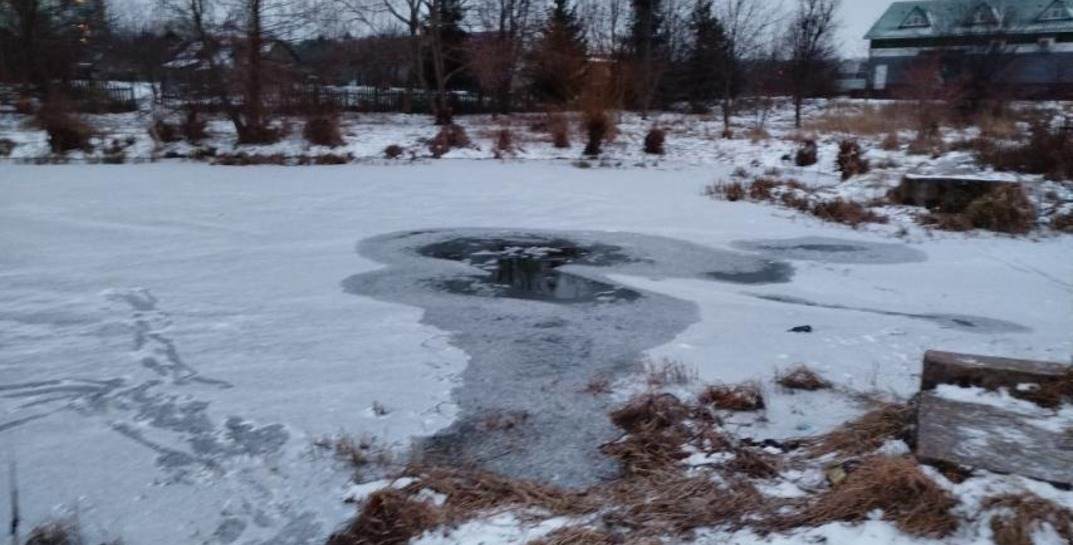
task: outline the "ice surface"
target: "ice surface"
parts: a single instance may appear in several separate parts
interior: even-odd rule
[[[76,511],[90,538],[121,538],[130,545],[209,543],[316,543],[354,512],[342,502],[351,473],[313,445],[316,438],[339,434],[368,435],[403,451],[414,436],[429,436],[453,423],[458,409],[450,392],[461,384],[469,357],[446,330],[429,325],[420,306],[345,293],[342,280],[383,268],[382,261],[355,254],[357,242],[387,233],[468,226],[539,230],[626,232],[665,238],[736,255],[733,240],[823,238],[846,244],[898,242],[886,235],[803,220],[769,207],[701,198],[701,186],[730,173],[719,166],[582,170],[556,163],[519,165],[458,160],[424,165],[307,168],[225,168],[186,164],[106,166],[0,166],[0,462],[16,458],[26,525]],[[747,286],[701,278],[662,278],[643,263],[605,276],[615,284],[693,304],[699,319],[648,353],[693,365],[703,380],[771,380],[776,368],[807,362],[844,387],[909,394],[916,390],[922,352],[931,348],[1068,362],[1072,350],[1073,238],[1017,239],[985,236],[920,238],[909,245],[928,259],[878,265],[795,259],[789,283]],[[820,428],[853,416],[857,408],[778,394],[795,418],[784,425]],[[971,332],[897,314],[860,313],[848,307],[989,317],[1024,326],[1022,330]],[[802,306],[758,298],[754,293],[823,302],[826,306]],[[876,531],[876,526],[828,531],[850,540]],[[706,270],[706,262],[684,256],[683,270]],[[785,333],[800,323],[815,326],[812,334]],[[378,401],[389,411],[380,418],[367,409]],[[659,260],[675,262],[671,245]],[[0,512],[9,512],[8,497],[2,494]],[[771,429],[771,435],[791,434],[793,429]]]

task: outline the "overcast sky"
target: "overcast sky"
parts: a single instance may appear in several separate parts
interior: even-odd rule
[[[892,2],[888,0],[843,0],[842,15],[842,51],[845,56],[862,57],[867,56],[867,43],[861,38]]]
[[[841,26],[839,35],[840,51],[845,57],[867,57],[867,43],[862,38],[872,25],[892,2],[892,0],[842,0]],[[118,10],[120,14],[138,19],[151,18],[159,5],[159,0],[111,0],[111,5]],[[764,0],[787,7],[793,5],[793,0]]]

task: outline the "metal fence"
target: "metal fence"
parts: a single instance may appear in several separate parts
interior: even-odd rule
[[[70,96],[78,106],[80,110],[91,113],[114,112],[126,112],[138,110],[138,105],[134,86],[114,83],[88,80],[77,80],[70,82]]]
[[[395,88],[381,89],[371,87],[353,88],[311,85],[302,85],[280,89],[267,89],[264,95],[264,103],[269,109],[282,113],[302,113],[319,110],[330,109],[339,111],[431,114],[436,97],[436,92],[417,89],[412,90]],[[200,86],[187,86],[174,85],[166,87],[161,99],[167,103],[174,105],[196,104],[203,109],[220,109],[219,99]],[[488,97],[466,92],[449,92],[448,104],[454,113],[462,115],[492,113],[497,105]],[[244,99],[241,95],[231,96],[231,103],[241,105]]]
[[[295,88],[295,92],[278,95],[282,102],[277,105],[283,109],[307,109],[311,107],[329,107],[340,110],[363,112],[386,112],[431,113],[436,96],[436,92],[421,90],[365,88],[310,87]],[[456,114],[471,114],[490,113],[494,107],[490,99],[476,94],[451,91],[448,95],[448,104]]]

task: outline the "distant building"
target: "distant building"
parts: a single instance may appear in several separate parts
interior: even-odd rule
[[[853,96],[865,94],[868,89],[868,60],[856,59],[842,61],[838,66],[837,73],[837,78],[835,82],[836,92],[840,94]]]
[[[867,66],[867,86],[875,94],[898,95],[920,85],[920,65],[931,63],[945,84],[955,83],[975,66],[994,70],[991,84],[1002,87],[1012,95],[1027,97],[1070,96],[1073,92],[1073,0],[930,0],[894,2],[864,37],[870,41],[870,54]]]
[[[164,95],[169,97],[186,96],[213,95],[211,90],[215,84],[212,68],[219,70],[224,80],[233,85],[238,81],[234,73],[241,68],[245,60],[246,45],[243,37],[235,33],[225,33],[213,39],[214,57],[210,58],[205,52],[201,42],[194,40],[182,44],[162,67],[162,88]],[[267,37],[261,45],[265,83],[267,87],[285,86],[300,80],[299,60],[293,49],[284,41]]]

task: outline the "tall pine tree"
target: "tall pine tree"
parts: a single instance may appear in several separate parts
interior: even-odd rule
[[[686,56],[679,65],[677,80],[680,86],[680,97],[690,102],[694,109],[706,109],[708,103],[718,97],[725,83],[725,75],[718,68],[727,65],[726,58],[729,53],[727,37],[723,25],[712,13],[712,0],[697,0],[690,17],[689,26],[691,34],[691,42]]]
[[[533,49],[530,67],[531,91],[536,99],[546,102],[561,104],[570,103],[577,95],[587,56],[587,45],[584,35],[584,29],[576,14],[576,7],[570,5],[570,0],[555,0],[539,38]]]
[[[663,0],[632,0],[632,17],[627,45],[629,60],[634,72],[633,83],[633,93],[636,104],[644,115],[655,104],[661,79],[667,70],[670,61],[667,50],[667,40],[663,30]]]

